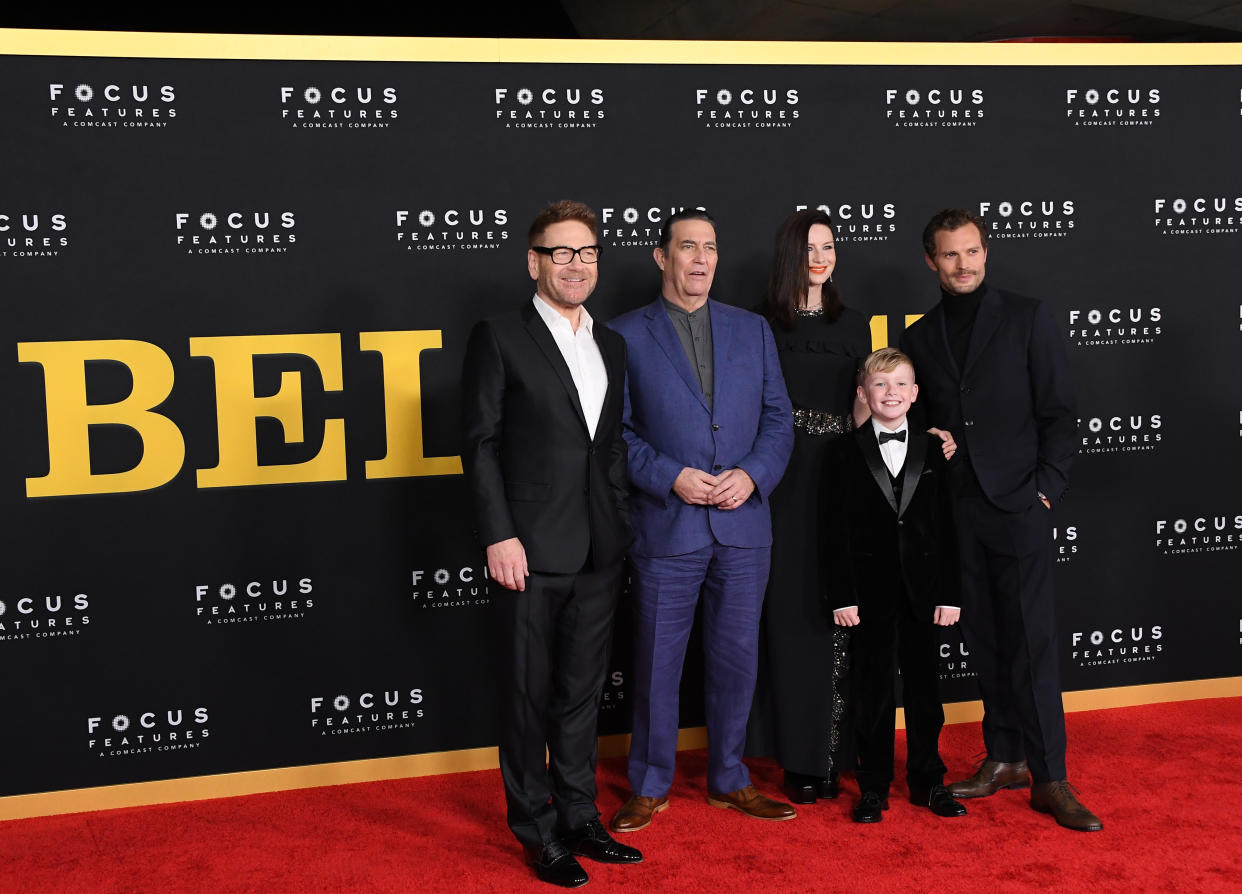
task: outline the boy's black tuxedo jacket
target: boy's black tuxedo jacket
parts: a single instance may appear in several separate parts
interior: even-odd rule
[[[830,610],[858,604],[861,622],[879,613],[895,615],[901,598],[908,598],[915,617],[931,623],[936,605],[960,606],[959,560],[948,470],[939,438],[913,428],[909,429],[900,505],[896,502],[888,470],[881,455],[870,419],[857,430],[833,440],[828,447],[823,494],[826,598]]]

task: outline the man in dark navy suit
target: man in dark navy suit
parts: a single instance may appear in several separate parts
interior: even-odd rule
[[[1076,409],[1063,342],[1044,303],[988,286],[984,282],[987,253],[986,224],[966,210],[949,209],[936,213],[923,232],[926,263],[940,278],[941,302],[903,334],[901,347],[915,362],[929,424],[954,432],[958,448],[951,472],[961,553],[963,635],[976,666],[985,710],[983,730],[987,756],[972,777],[948,786],[956,798],[983,797],[1002,789],[1032,787],[1030,804],[1072,830],[1093,831],[1102,828],[1101,821],[1078,801],[1066,778],[1066,737],[1060,685],[1053,596],[1052,514],[1065,495],[1071,462],[1076,453]]]
[[[626,451],[621,432],[626,347],[621,337],[593,321],[583,305],[595,286],[601,249],[596,243],[596,217],[588,206],[562,200],[543,209],[529,228],[527,264],[537,292],[514,311],[477,324],[470,336],[463,368],[464,456],[476,521],[492,579],[508,590],[497,602],[503,621],[500,761],[510,825],[541,880],[570,888],[588,881],[575,855],[605,862],[639,862],[639,851],[616,843],[603,827],[595,804],[597,725],[625,551],[631,539],[627,505]]]

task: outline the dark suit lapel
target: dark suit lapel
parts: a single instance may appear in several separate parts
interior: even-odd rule
[[[990,290],[982,297],[972,330],[965,363],[965,369],[961,371],[963,377],[969,372],[996,332],[1002,320],[1000,298],[994,291]]]
[[[872,424],[869,420],[853,434],[857,440],[864,459],[875,480],[893,511],[897,513],[898,507],[887,467],[879,450],[878,441]]]
[[[926,462],[926,454],[932,438],[922,432],[917,432],[910,428],[907,435],[907,450],[904,467],[901,503],[897,513],[899,518],[904,514],[911,502],[918,484]],[[934,439],[939,444],[939,438]]]
[[[612,404],[620,401],[624,382],[624,367],[622,351],[616,350],[620,337],[615,335],[611,338],[603,338],[603,333],[609,331],[596,319],[592,332],[603,358],[607,375],[607,388],[600,419],[613,418],[609,415]],[[596,435],[597,439],[603,435],[605,426],[597,424]],[[616,416],[621,416],[617,411]]]
[[[648,330],[686,386],[707,410],[707,402],[700,386],[667,312],[663,306],[663,298],[658,298],[653,304],[648,306],[646,313]],[[713,341],[717,335],[713,328]]]
[[[564,389],[576,414],[585,430],[589,431],[578,393],[569,369],[548,327],[531,303],[527,303],[522,310],[527,331],[550,365]]]
[[[962,372],[958,367],[949,342],[947,332],[947,322],[942,308],[943,298],[941,303],[936,305],[927,315],[933,338],[939,341],[938,350],[932,351],[931,355],[940,358],[955,381],[960,379]]]

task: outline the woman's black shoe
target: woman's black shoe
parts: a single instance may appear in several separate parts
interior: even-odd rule
[[[782,789],[789,801],[795,804],[813,804],[816,800],[819,781],[816,777],[785,770]]]

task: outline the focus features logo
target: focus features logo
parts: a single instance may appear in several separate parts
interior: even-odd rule
[[[430,570],[412,570],[411,575],[412,590],[411,597],[415,605],[421,608],[454,608],[484,606],[490,604],[488,571],[486,567],[465,566],[452,569],[443,567]]]
[[[992,239],[1034,238],[1058,238],[1068,236],[1075,226],[1075,203],[1071,200],[1042,200],[998,201],[980,201],[978,213],[988,226],[988,236]]]
[[[310,727],[321,736],[369,733],[413,728],[426,712],[421,706],[425,698],[421,688],[403,689],[395,688],[349,694],[339,694],[330,697],[314,696],[310,699]]]
[[[976,127],[984,115],[984,92],[982,88],[920,88],[885,89],[886,119],[896,127]]]
[[[281,118],[297,129],[387,129],[398,116],[398,93],[395,87],[362,86],[358,87],[280,86]]]
[[[843,243],[886,242],[896,230],[896,204],[871,201],[850,201],[837,204],[824,203],[813,206],[831,216],[834,226],[834,234],[837,240]],[[800,204],[795,206],[796,211],[806,210],[809,206]]]
[[[964,642],[959,639],[955,642],[947,643],[942,642],[939,647],[939,675],[941,680],[971,678],[977,677],[977,672],[970,667],[968,659],[970,654]]]
[[[600,208],[599,223],[599,238],[602,244],[609,247],[655,247],[658,243],[661,224],[669,216],[682,210],[685,206],[662,207],[658,206],[616,206],[606,205]],[[706,210],[704,206],[694,206],[699,210]]]
[[[38,258],[57,257],[69,244],[68,229],[69,223],[65,213],[47,213],[33,212],[11,213],[0,210],[0,258]]]
[[[0,600],[0,642],[34,639],[46,639],[78,636],[91,621],[87,612],[90,606],[89,596],[83,592],[72,596],[53,595],[36,597],[20,596],[15,599]]]
[[[195,616],[207,624],[214,626],[305,619],[307,612],[314,609],[313,584],[311,577],[296,579],[286,578],[266,580],[254,580],[242,583],[202,584],[195,586]]]
[[[1077,525],[1057,526],[1052,528],[1052,537],[1055,549],[1055,561],[1059,564],[1067,563],[1077,556],[1079,548],[1079,529]]]
[[[738,129],[747,128],[789,128],[800,119],[799,93],[796,88],[776,88],[732,87],[734,88],[695,89],[696,118],[706,127]]]
[[[1242,514],[1233,516],[1219,515],[1188,518],[1164,519],[1155,521],[1156,546],[1163,555],[1175,555],[1237,550],[1242,542]]]
[[[1163,653],[1163,633],[1162,624],[1148,627],[1119,627],[1107,630],[1078,631],[1071,633],[1071,657],[1081,667],[1099,666],[1154,661]]]
[[[510,129],[576,129],[595,128],[605,117],[605,94],[602,88],[560,87],[527,88],[496,87],[494,91],[495,119]]]
[[[178,708],[111,714],[101,714],[87,718],[88,749],[100,757],[121,757],[201,748],[210,733],[208,726],[209,714],[205,706],[187,710]]]
[[[607,678],[601,701],[601,711],[611,710],[625,706],[626,702],[625,680],[623,671],[613,669]]]
[[[1158,414],[1134,415],[1098,416],[1079,419],[1079,431],[1081,439],[1080,454],[1106,454],[1154,451],[1162,441],[1162,416]]]
[[[400,210],[395,211],[396,241],[408,251],[470,251],[496,249],[510,236],[507,230],[509,212],[505,209],[467,208],[444,209]]]
[[[1075,309],[1068,310],[1068,337],[1072,344],[1081,347],[1096,347],[1118,345],[1152,344],[1162,333],[1162,311],[1160,307],[1132,306],[1126,307]]]
[[[186,254],[197,255],[286,254],[297,241],[295,213],[291,211],[203,211],[199,212],[175,212],[174,217],[176,236],[176,244],[184,249]]]
[[[52,83],[48,85],[51,118],[60,122],[62,127],[127,128],[163,128],[176,116],[177,110],[173,104],[177,98],[173,85],[124,84]]]
[[[1189,198],[1177,198],[1157,197],[1153,201],[1155,227],[1162,236],[1189,236],[1235,234],[1242,230],[1242,196],[1200,196]]]
[[[1161,116],[1161,97],[1159,88],[1070,88],[1065,91],[1066,118],[1076,126],[1148,126]]]

